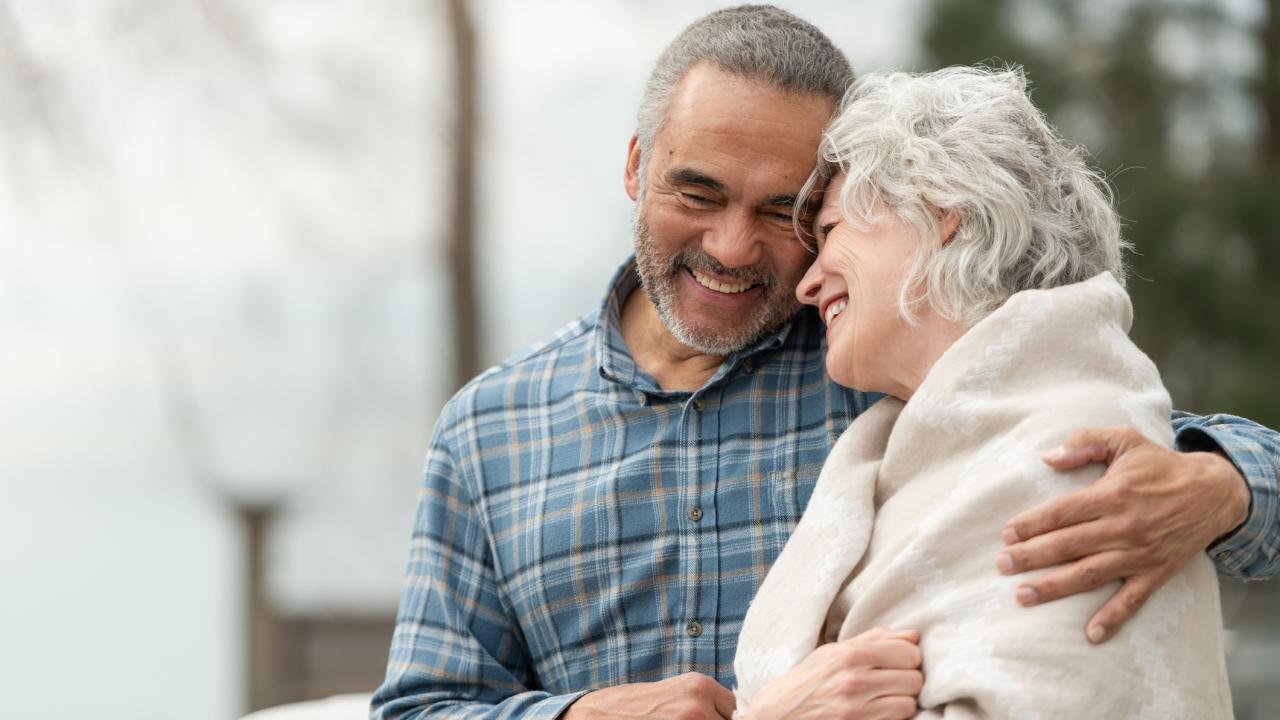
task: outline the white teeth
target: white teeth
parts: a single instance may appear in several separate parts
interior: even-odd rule
[[[703,286],[721,293],[732,294],[740,293],[750,289],[753,285],[749,283],[741,284],[728,284],[720,282],[695,270],[690,268],[691,273],[697,282]]]
[[[847,299],[843,299],[833,303],[827,307],[824,319],[826,325],[830,326],[833,320],[847,308],[848,304]]]

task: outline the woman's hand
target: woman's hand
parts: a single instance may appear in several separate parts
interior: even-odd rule
[[[747,720],[799,720],[811,718],[825,720],[896,720],[913,717],[917,710],[917,697],[923,686],[922,655],[918,646],[919,634],[913,630],[899,631],[877,628],[850,639],[820,646],[790,672],[765,686],[753,698],[747,711]]]

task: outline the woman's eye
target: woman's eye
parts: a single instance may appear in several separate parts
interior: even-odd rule
[[[819,227],[819,237],[825,239],[834,229],[838,225],[837,221],[832,223],[824,224]]]

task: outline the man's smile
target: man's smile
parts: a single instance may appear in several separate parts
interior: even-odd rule
[[[738,294],[756,287],[754,283],[736,282],[736,283],[720,281],[713,277],[686,266],[686,269],[696,282],[704,287],[723,294]]]

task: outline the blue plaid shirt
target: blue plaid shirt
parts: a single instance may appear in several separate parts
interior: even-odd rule
[[[373,717],[553,718],[588,689],[663,679],[694,670],[732,687],[735,644],[749,602],[801,515],[829,449],[846,426],[880,396],[844,389],[825,377],[821,323],[810,309],[755,346],[728,359],[697,392],[667,392],[633,362],[619,333],[620,305],[639,284],[631,261],[614,278],[603,308],[569,325],[550,341],[492,368],[467,385],[448,403],[439,420],[429,452],[386,680],[373,698]],[[1254,492],[1249,523],[1211,550],[1227,573],[1263,577],[1278,570],[1276,483],[1280,444],[1275,432],[1230,416],[1199,417],[1180,414],[1174,420],[1180,445],[1190,449],[1220,446],[1247,476]]]

